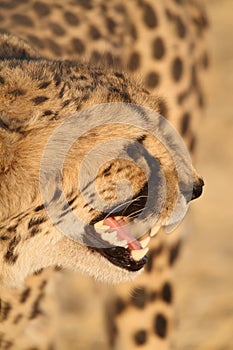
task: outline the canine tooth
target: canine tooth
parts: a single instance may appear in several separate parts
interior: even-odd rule
[[[139,240],[140,244],[141,244],[142,248],[146,248],[150,241],[151,237],[147,236],[147,237],[141,240]]]
[[[101,221],[99,221],[94,224],[95,225],[93,226],[98,228],[103,226],[103,220]]]
[[[143,248],[145,249],[133,250],[132,249],[131,254],[133,258],[135,261],[139,261],[145,256],[149,249],[150,248]]]
[[[159,230],[161,226],[157,225],[153,226],[155,227],[152,227],[150,234],[150,237],[152,237],[156,235]]]

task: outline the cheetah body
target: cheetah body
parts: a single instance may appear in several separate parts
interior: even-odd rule
[[[120,282],[133,279],[138,273],[126,270],[109,262],[106,257],[59,232],[49,219],[40,192],[39,176],[42,154],[51,134],[70,117],[95,105],[118,102],[149,107],[169,120],[182,135],[190,151],[194,151],[196,130],[204,104],[202,81],[208,61],[204,46],[205,31],[207,23],[204,11],[197,1],[127,1],[114,0],[108,2],[100,0],[92,1],[18,1],[1,2],[3,20],[0,28],[5,34],[1,36],[0,61],[0,191],[0,237],[2,265],[0,269],[1,293],[1,308],[0,349],[60,349],[57,337],[59,327],[54,316],[59,313],[54,297],[62,272],[55,272],[63,268],[81,271],[103,281]],[[172,311],[170,304],[172,300],[172,269],[180,243],[180,229],[169,238],[161,232],[152,240],[145,271],[134,282],[117,285],[111,298],[103,301],[104,315],[108,324],[106,347],[123,349],[150,348],[168,349],[168,335],[171,327]],[[73,211],[89,223],[98,221],[100,213],[87,206],[74,184],[86,153],[101,143],[124,136],[129,142],[140,141],[153,157],[158,159],[166,179],[168,190],[166,209],[161,213],[164,221],[174,206],[174,192],[179,192],[177,174],[171,158],[164,146],[137,127],[124,128],[117,123],[114,130],[108,125],[103,128],[91,127],[73,144],[65,161],[61,180],[66,198]],[[131,164],[129,172],[126,159],[120,159],[114,164],[110,162],[100,168],[95,184],[107,203],[116,200],[116,191],[114,183],[126,178],[132,185],[134,195],[140,194],[146,182],[144,174],[139,167]],[[60,198],[59,188],[50,186],[50,194],[58,205]],[[194,183],[201,181],[194,170],[193,175]],[[106,293],[98,286],[100,300]],[[80,344],[79,349],[88,349],[88,344]],[[10,34],[15,34],[28,42],[23,41]],[[90,290],[93,282],[89,281]]]

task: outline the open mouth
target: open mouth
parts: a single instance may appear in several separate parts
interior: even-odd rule
[[[85,228],[86,235],[85,236],[85,243],[93,249],[97,251],[115,265],[130,271],[138,271],[144,266],[147,260],[146,255],[149,249],[148,246],[150,240],[158,231],[160,227],[156,226],[144,233],[140,234],[140,238],[134,238],[137,236],[131,228],[130,223],[134,222],[136,229],[138,224],[133,221],[137,220],[131,220],[127,217],[123,216],[111,216],[113,217],[108,217],[103,220],[99,221],[92,225],[86,225]]]

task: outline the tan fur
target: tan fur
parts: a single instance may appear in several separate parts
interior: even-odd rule
[[[28,44],[12,35],[1,35],[0,40],[0,79],[0,209],[0,257],[3,262],[0,268],[1,295],[4,307],[23,287],[26,278],[29,287],[36,290],[35,281],[48,280],[47,269],[34,279],[28,277],[44,268],[57,266],[83,272],[101,281],[114,283],[132,280],[140,274],[116,267],[98,253],[85,246],[79,236],[75,242],[63,235],[50,219],[45,209],[36,210],[42,203],[39,179],[42,156],[52,134],[64,123],[74,114],[98,104],[120,102],[132,103],[148,107],[161,114],[166,114],[178,130],[182,132],[191,149],[194,144],[194,126],[198,118],[189,125],[188,131],[182,129],[182,119],[192,105],[194,115],[199,116],[202,107],[201,98],[200,69],[192,73],[201,58],[202,50],[197,49],[191,59],[186,60],[190,47],[198,42],[196,29],[191,20],[199,17],[199,7],[188,1],[182,6],[168,0],[156,4],[156,13],[161,26],[158,32],[150,27],[154,19],[150,17],[146,4],[134,4],[132,0],[124,4],[120,0],[105,4],[97,0],[92,9],[83,9],[80,5],[72,7],[73,15],[69,15],[70,23],[81,16],[82,22],[77,35],[87,35],[90,22],[101,31],[101,40],[85,46],[85,53],[70,54],[75,47],[80,50],[81,44],[74,40],[73,27],[63,23],[71,6],[58,0],[56,8],[50,3],[53,19],[66,27],[66,35],[57,35],[53,34],[59,29],[37,16],[40,11],[46,11],[47,5],[39,10],[35,1],[30,1],[31,6],[19,5],[19,13],[33,19],[33,26],[37,29],[35,37],[20,23],[21,19],[15,15],[15,26],[13,32],[34,42],[42,55],[67,58],[81,56],[91,58],[88,64],[78,61],[58,61],[42,57]],[[81,137],[72,146],[66,156],[62,173],[54,174],[62,178],[63,191],[68,201],[76,195],[73,212],[87,224],[100,214],[97,209],[91,211],[77,185],[77,178],[85,155],[97,145],[124,137],[125,146],[145,136],[143,145],[152,157],[158,160],[166,181],[167,198],[159,223],[163,226],[174,209],[179,191],[177,170],[167,144],[163,144],[149,132],[150,124],[135,113],[134,119],[127,118],[128,126],[117,124],[113,128],[107,124],[94,128],[90,122],[86,133],[80,125]],[[154,316],[158,311],[167,317],[169,332],[172,312],[169,305],[161,301],[149,303],[149,307],[139,311],[135,305],[127,307],[127,311],[115,316],[113,306],[108,317],[109,323],[113,322],[120,335],[111,340],[119,349],[135,349],[138,345],[131,341],[137,329],[148,329],[149,338],[145,349],[157,347],[167,350],[168,340],[156,336],[152,326]],[[151,244],[151,252],[158,251],[152,272],[156,283],[151,285],[152,274],[146,272],[135,282],[117,287],[116,295],[128,305],[130,301],[130,289],[138,286],[148,288],[148,297],[156,288],[161,293],[164,283],[172,280],[169,262],[180,235],[179,231],[169,239],[160,233]],[[128,160],[118,159],[103,165],[96,175],[96,187],[99,193],[103,192],[103,198],[109,206],[117,201],[116,183],[124,178],[131,183],[133,194],[140,192],[146,181],[145,173],[137,166]],[[162,27],[165,31],[166,58],[156,62],[156,69],[162,81],[157,89],[148,84],[148,75],[154,70],[153,43],[155,36],[163,36]],[[179,82],[171,81],[171,62],[177,56],[184,58],[183,76]],[[185,41],[165,30],[167,23],[173,31],[179,16],[188,28]],[[49,335],[43,344],[24,335],[19,343],[23,350],[28,342],[43,349],[55,338]],[[104,12],[114,18],[117,31],[110,34],[111,30],[98,24]],[[7,336],[5,327],[0,335],[0,348],[9,343],[14,349],[15,330],[12,338]],[[42,222],[36,226],[40,230],[35,235],[29,230],[30,220],[38,220],[42,218]],[[130,61],[134,52],[140,53],[140,65],[134,69]],[[109,68],[107,51],[114,50],[115,63]],[[55,193],[56,188],[52,181],[45,186],[50,197]],[[93,54],[97,50],[101,53],[104,64],[100,65]],[[112,163],[111,177],[104,178],[103,171]],[[116,8],[125,5],[127,13],[134,13],[134,19]],[[10,17],[5,14],[3,26],[10,29]],[[186,91],[188,96],[183,103],[178,102],[178,96]],[[65,146],[70,137],[69,132],[61,135]],[[193,168],[193,183],[199,182],[199,176]],[[170,10],[174,17],[169,23],[165,9]],[[93,164],[86,164],[84,175],[88,174]],[[18,292],[10,291],[11,296],[7,298],[8,288],[18,288]],[[186,167],[179,170],[186,182]],[[137,39],[132,35],[133,27],[137,27]],[[143,82],[149,90],[158,90],[153,94],[144,89]],[[135,122],[139,123],[142,128],[131,126]],[[118,155],[114,147],[109,152]],[[121,72],[122,68],[128,70],[129,74]],[[95,10],[102,15],[95,17]],[[108,122],[109,115],[101,124]],[[18,330],[25,326],[20,323]],[[56,43],[51,43],[55,35]],[[130,74],[135,75],[131,81]],[[50,38],[52,27],[54,32]],[[150,1],[150,7],[155,5]],[[131,167],[127,172],[127,165]],[[97,66],[92,64],[97,61]]]

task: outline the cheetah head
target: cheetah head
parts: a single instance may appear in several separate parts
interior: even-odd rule
[[[0,83],[0,237],[2,264],[0,270],[0,279],[7,285],[18,285],[29,275],[44,267],[55,265],[82,271],[100,280],[113,282],[126,281],[136,276],[146,263],[147,246],[151,237],[155,235],[160,227],[175,225],[183,218],[190,200],[200,196],[203,182],[192,167],[188,154],[178,134],[160,114],[160,99],[147,93],[140,85],[133,83],[121,73],[69,61],[52,61],[41,58],[23,43],[11,37],[2,38],[4,57],[0,62],[1,73]],[[21,49],[20,54],[16,55],[17,47]]]

